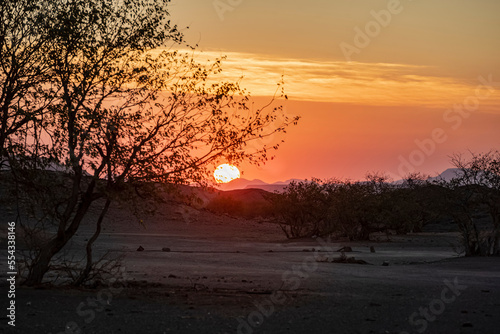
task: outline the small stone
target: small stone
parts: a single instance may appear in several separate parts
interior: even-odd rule
[[[383,266],[389,266],[389,262],[388,261],[384,261],[382,265]]]
[[[169,252],[172,250],[170,248],[166,247],[162,248],[162,251],[165,252]]]
[[[141,252],[145,250],[142,246],[139,246],[137,250],[137,251]]]
[[[371,253],[375,253],[375,250],[374,246],[370,246],[370,251]]]
[[[464,327],[472,327],[474,326],[470,323],[468,322],[466,323],[465,323],[461,326]]]

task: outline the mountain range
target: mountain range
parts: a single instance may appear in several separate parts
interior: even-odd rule
[[[270,192],[274,192],[276,191],[281,192],[290,182],[295,181],[304,181],[300,179],[290,179],[285,181],[281,181],[272,183],[267,183],[263,181],[258,179],[249,180],[242,178],[240,178],[225,184],[221,184],[217,187],[221,190],[227,191],[241,189],[261,189]]]
[[[261,189],[270,192],[282,192],[284,189],[290,182],[295,181],[299,182],[305,180],[299,179],[291,179],[284,181],[280,181],[272,183],[267,183],[259,179],[247,180],[249,179],[239,178],[228,183],[219,185],[218,189],[225,191],[228,191],[240,189]],[[460,174],[460,169],[456,168],[449,168],[438,175],[433,177],[429,177],[427,180],[431,181],[440,180],[450,181],[453,178]],[[399,184],[404,180],[397,180],[392,183]]]

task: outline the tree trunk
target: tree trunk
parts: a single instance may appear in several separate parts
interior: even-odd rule
[[[52,257],[59,252],[76,233],[81,223],[93,200],[92,200],[90,195],[92,192],[93,186],[92,186],[80,204],[75,216],[72,220],[70,225],[66,230],[62,231],[60,230],[57,235],[46,244],[42,248],[36,259],[34,261],[29,271],[27,279],[21,284],[28,286],[41,285],[44,276],[49,269]],[[64,223],[61,220],[60,225]]]
[[[98,219],[96,226],[96,230],[92,236],[87,243],[86,248],[86,267],[83,269],[78,278],[74,283],[75,286],[79,286],[84,283],[87,279],[91,271],[93,262],[92,253],[92,245],[100,234],[101,230],[102,222],[108,210],[111,203],[111,199],[107,199],[104,207]]]
[[[28,286],[33,286],[40,285],[46,272],[48,271],[52,257],[60,251],[68,241],[58,236],[54,237],[47,245],[43,247],[33,264],[29,271],[27,279],[22,284]]]

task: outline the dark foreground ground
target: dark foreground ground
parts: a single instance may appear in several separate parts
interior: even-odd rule
[[[2,274],[2,311],[0,318],[0,333],[293,333],[500,333],[500,258],[459,258],[450,245],[457,239],[455,234],[434,232],[387,239],[376,235],[371,242],[353,243],[312,240],[291,242],[284,239],[276,225],[257,221],[241,221],[184,208],[169,215],[172,219],[163,221],[161,215],[149,223],[147,231],[117,215],[108,222],[96,248],[97,252],[111,251],[124,257],[122,269],[114,278],[116,284],[79,290],[62,288],[16,288],[16,327],[7,326],[5,274]],[[346,256],[364,260],[369,264],[330,263],[341,255],[336,250],[347,245],[353,248]],[[71,247],[75,248],[91,234],[90,227],[81,232]],[[140,244],[146,249],[142,252],[135,251]],[[375,253],[370,252],[370,246],[375,248]],[[5,262],[3,251],[0,261]],[[168,246],[169,252],[161,251]]]
[[[500,324],[500,297],[499,286],[500,264],[496,259],[458,259],[437,264],[415,265],[404,267],[373,267],[360,270],[353,265],[339,264],[327,264],[341,268],[318,270],[315,276],[325,276],[317,285],[304,283],[304,287],[288,293],[271,295],[269,291],[254,291],[250,288],[227,289],[182,288],[171,286],[153,286],[149,284],[138,284],[133,288],[115,291],[103,288],[84,291],[19,289],[16,301],[18,305],[15,331],[5,331],[15,333],[61,333],[67,328],[66,333],[78,333],[77,327],[83,333],[311,333],[399,333],[403,331],[410,333],[481,333],[498,333]],[[444,279],[450,280],[452,287],[458,281],[457,291],[447,288]],[[421,311],[412,321],[408,319],[413,313]],[[6,319],[2,317],[2,330],[6,329]],[[278,299],[280,304],[272,301]]]

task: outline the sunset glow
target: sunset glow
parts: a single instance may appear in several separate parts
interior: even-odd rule
[[[291,100],[302,101],[388,106],[417,106],[446,108],[474,92],[478,84],[477,80],[468,80],[438,73],[430,66],[404,64],[334,61],[329,60],[315,61],[304,59],[295,59],[248,53],[204,51],[196,56],[200,60],[207,58],[213,60],[224,55],[228,57],[223,62],[224,71],[216,78],[231,81],[238,81],[243,76],[241,84],[255,96],[270,96],[275,92],[276,84],[283,76],[286,93]],[[490,110],[498,110],[500,106],[500,94],[491,94],[482,106]]]
[[[233,180],[240,178],[240,172],[237,167],[229,164],[223,164],[218,166],[214,172],[214,177],[217,183],[227,183]]]
[[[500,28],[497,14],[500,10],[500,1],[388,1],[384,0],[362,1],[279,1],[224,2],[223,8],[217,8],[212,1],[176,1],[171,11],[179,27],[188,26],[186,38],[197,43],[196,59],[202,63],[226,56],[222,61],[223,71],[216,80],[236,81],[250,92],[256,106],[264,106],[276,92],[276,83],[283,79],[288,101],[280,101],[288,117],[300,116],[299,126],[287,130],[287,136],[268,138],[265,144],[269,147],[285,139],[277,152],[269,152],[277,158],[259,166],[243,162],[239,167],[245,169],[245,178],[276,182],[293,178],[330,177],[362,179],[368,171],[382,171],[398,179],[402,170],[435,175],[451,167],[449,156],[458,152],[484,152],[493,148],[500,140],[500,46],[498,39]],[[435,130],[443,135],[437,142],[432,138]]]

